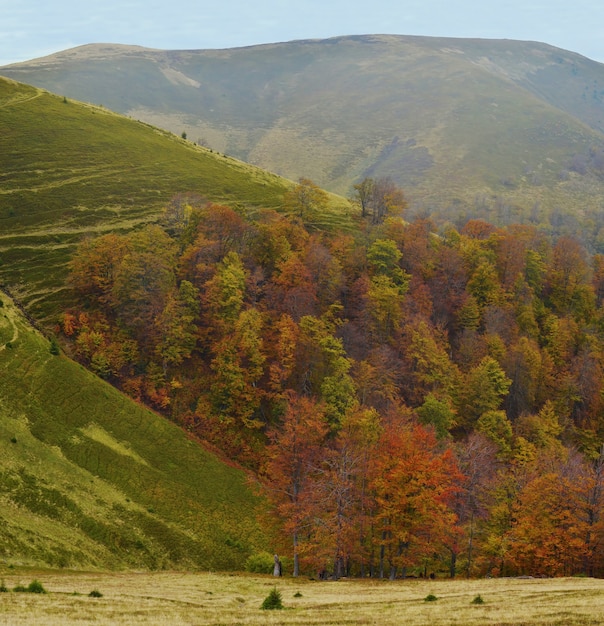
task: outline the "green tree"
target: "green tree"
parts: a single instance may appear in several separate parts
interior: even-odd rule
[[[424,425],[431,426],[435,429],[436,434],[439,439],[445,439],[449,434],[449,430],[455,425],[455,412],[448,402],[439,400],[430,392],[424,402],[417,410],[419,416],[421,421]]]
[[[200,309],[199,290],[187,280],[183,280],[178,289],[170,296],[164,309],[156,322],[159,329],[159,340],[156,350],[162,361],[165,373],[168,366],[180,364],[185,359],[189,357],[196,344],[198,335],[197,321],[199,321]]]
[[[371,278],[367,294],[367,303],[368,311],[372,324],[372,329],[377,339],[383,342],[388,341],[400,329],[402,318],[403,291],[390,277],[385,275],[377,275]]]
[[[461,391],[462,403],[459,412],[460,420],[464,425],[472,427],[481,416],[488,411],[498,410],[509,389],[511,382],[497,361],[488,355],[466,375],[465,383]]]
[[[459,384],[459,370],[451,360],[448,353],[448,344],[442,337],[438,337],[436,329],[424,321],[421,321],[407,330],[409,339],[405,347],[407,356],[411,360],[412,378],[415,389],[420,390],[423,395],[432,392],[440,398],[445,398],[451,396]]]
[[[302,177],[294,188],[285,194],[285,204],[287,208],[304,221],[308,221],[325,212],[329,202],[329,198],[326,192],[317,186],[312,180]]]
[[[529,414],[522,415],[517,422],[516,430],[539,449],[553,450],[562,453],[562,446],[559,437],[563,430],[559,421],[559,417],[551,400],[547,400],[537,415]]]
[[[371,275],[376,276],[388,276],[395,285],[399,287],[402,293],[407,292],[410,277],[399,265],[402,255],[396,244],[396,242],[390,239],[376,239],[367,250],[367,260]]]
[[[233,327],[242,309],[246,290],[246,272],[240,257],[236,252],[228,252],[217,266],[215,275],[206,283],[205,301],[211,317],[210,323],[217,324],[224,332]]]
[[[480,310],[482,310],[487,306],[500,304],[502,302],[503,294],[497,271],[493,264],[488,261],[483,260],[474,271],[468,282],[467,287],[468,292],[473,296]]]
[[[356,402],[355,394],[356,388],[350,373],[352,362],[346,355],[342,340],[334,335],[339,323],[331,310],[319,318],[312,316],[304,316],[300,321],[302,357],[299,365],[306,369],[301,376],[305,387],[324,401],[326,414],[334,428],[339,427],[340,420],[344,415]]]
[[[491,441],[497,445],[500,454],[502,458],[509,457],[512,451],[513,435],[512,426],[504,411],[496,410],[490,410],[483,413],[478,419],[476,426],[476,430],[484,435]]]
[[[367,250],[367,261],[370,277],[367,293],[367,303],[368,313],[372,323],[372,329],[377,339],[383,342],[391,338],[393,334],[399,330],[402,318],[402,309],[403,297],[409,289],[409,276],[399,265],[402,254],[393,240],[389,239],[376,239]]]
[[[371,207],[371,205],[375,182],[373,178],[366,177],[359,183],[353,185],[354,191],[354,195],[353,200],[358,202],[361,208],[361,214],[363,218],[366,217]]]
[[[262,330],[263,324],[262,314],[257,310],[253,308],[241,312],[231,331],[213,346],[214,356],[210,364],[214,375],[211,385],[212,408],[215,415],[226,424],[234,423],[253,430],[260,428],[264,423],[257,416],[264,390],[257,384],[264,373],[265,356],[263,352]]]

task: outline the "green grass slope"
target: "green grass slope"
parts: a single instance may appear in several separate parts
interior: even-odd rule
[[[587,162],[604,151],[604,66],[573,53],[535,42],[499,41],[393,36],[357,36],[266,45],[227,50],[163,51],[124,46],[97,45],[85,46],[48,57],[3,68],[0,73],[123,112],[189,137],[291,179],[304,175],[336,193],[349,194],[352,183],[365,176],[390,176],[405,188],[413,206],[443,213],[458,205],[470,209],[487,204],[502,213],[536,211],[532,221],[547,222],[552,212],[591,214],[599,212],[604,185],[604,167],[572,168],[573,159]]]
[[[35,317],[43,320],[61,307],[67,264],[76,244],[84,238],[109,231],[123,231],[156,219],[171,197],[178,193],[195,192],[215,202],[225,202],[244,211],[261,207],[280,208],[284,192],[292,183],[233,159],[205,150],[170,133],[120,116],[98,107],[87,106],[11,80],[0,79],[0,282],[6,284]]]
[[[251,494],[244,473],[227,465],[189,439],[179,428],[130,400],[64,356],[50,354],[49,342],[31,327],[9,299],[0,293],[0,540],[0,561],[4,563],[69,567],[242,569],[246,556],[264,542],[253,515],[258,500]]]

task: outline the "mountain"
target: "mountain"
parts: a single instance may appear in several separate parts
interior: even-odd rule
[[[6,79],[0,79],[0,279],[37,320],[52,321],[69,296],[64,287],[68,262],[77,244],[85,238],[108,232],[123,232],[156,219],[176,194],[193,193],[219,203],[225,203],[247,213],[263,208],[281,208],[285,191],[293,186],[291,182],[231,158],[198,146],[166,131],[115,114],[103,108],[87,105]],[[334,204],[345,208],[346,201],[331,197]]]
[[[243,472],[230,466],[187,437],[181,429],[129,399],[79,365],[50,349],[49,341],[32,328],[7,295],[0,293],[0,525],[0,560],[6,564],[42,565],[60,567],[242,569],[246,557],[264,542],[253,515],[258,499],[252,494]]]
[[[456,219],[478,214],[498,222],[529,220],[560,232],[573,228],[578,219],[584,233],[592,232],[599,215],[604,184],[604,66],[579,55],[536,42],[368,35],[264,45],[225,50],[165,51],[118,45],[88,45],[32,61],[0,68],[0,74],[85,101],[100,103],[111,109],[187,136],[192,140],[294,180],[305,175],[323,187],[346,196],[362,177],[390,176],[404,188],[414,209]]]

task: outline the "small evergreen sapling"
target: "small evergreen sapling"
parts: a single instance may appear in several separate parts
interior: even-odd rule
[[[281,594],[275,586],[271,591],[267,597],[266,597],[261,606],[261,609],[268,610],[283,609],[282,599]]]

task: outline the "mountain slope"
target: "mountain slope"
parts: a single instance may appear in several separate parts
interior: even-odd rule
[[[189,567],[209,569],[241,569],[245,559],[263,539],[253,517],[257,499],[251,494],[242,471],[229,467],[188,438],[179,428],[135,403],[69,359],[50,353],[48,341],[33,330],[7,297],[0,293],[0,525],[0,558],[4,563],[110,568],[133,567]]]
[[[244,212],[281,207],[284,193],[292,183],[254,167],[199,147],[168,132],[120,116],[101,108],[89,106],[5,79],[0,79],[0,278],[37,319],[49,320],[62,307],[67,263],[77,243],[87,236],[94,236],[104,232],[129,230],[143,223],[156,220],[173,196],[180,193],[194,193],[215,202],[224,202]]]
[[[302,175],[337,193],[349,194],[352,183],[365,176],[390,176],[403,186],[415,207],[447,214],[454,205],[467,213],[488,205],[501,222],[533,210],[533,221],[548,223],[553,212],[597,214],[604,185],[601,155],[604,150],[604,66],[572,53],[534,42],[473,40],[392,36],[359,36],[268,45],[227,50],[167,51],[108,45],[86,46],[38,60],[0,68],[2,74],[105,106],[188,136],[207,145],[295,180]]]

